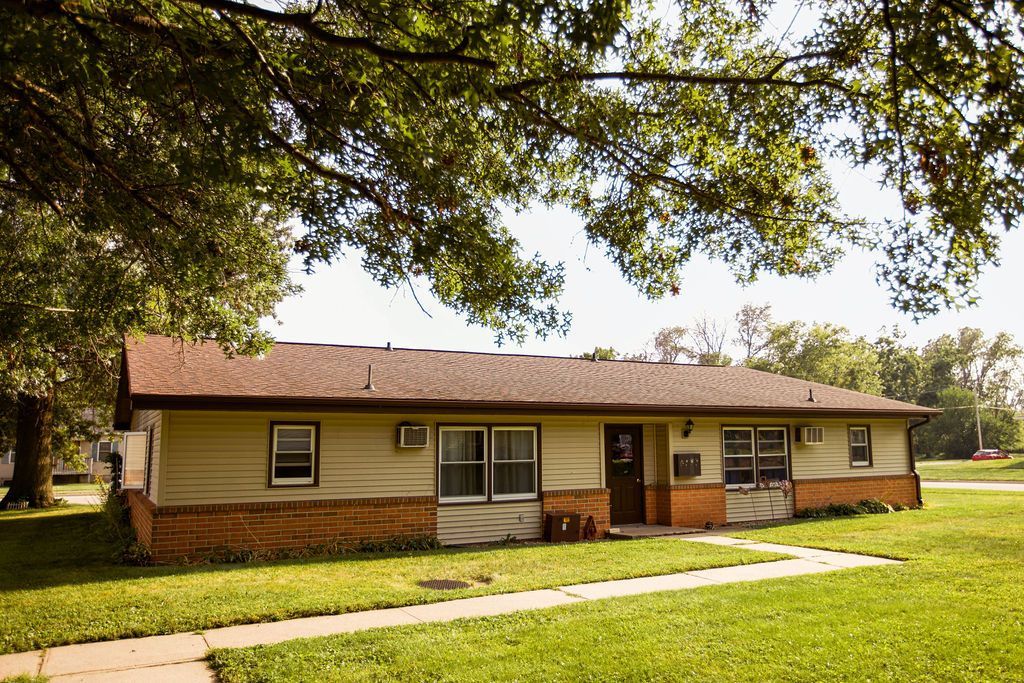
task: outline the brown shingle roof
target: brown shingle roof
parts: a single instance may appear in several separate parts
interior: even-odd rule
[[[122,383],[122,398],[131,398],[133,407],[185,407],[199,401],[233,406],[301,403],[314,406],[414,407],[563,410],[577,412],[626,412],[867,414],[917,416],[938,413],[933,409],[746,368],[578,359],[520,355],[287,343],[277,343],[264,358],[226,357],[214,343],[182,346],[168,337],[149,336],[143,341],[126,344],[127,382]],[[372,364],[374,391],[366,391],[367,371]],[[816,402],[808,402],[808,389],[813,389]]]

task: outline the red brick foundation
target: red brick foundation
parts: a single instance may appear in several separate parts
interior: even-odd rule
[[[155,505],[142,491],[130,490],[125,493],[125,503],[128,508],[130,522],[135,531],[137,540],[148,547],[152,544],[152,530]]]
[[[654,492],[656,516],[656,522],[651,522],[651,505],[648,503],[648,524],[654,523],[670,526],[680,526],[702,528],[710,521],[717,526],[726,523],[726,502],[724,485],[718,483],[711,484],[691,484],[661,485],[648,488],[648,495]]]
[[[910,506],[917,506],[916,478],[912,473],[907,475],[850,477],[826,479],[807,479],[794,481],[795,508],[798,512],[803,509],[820,507],[833,503],[856,503],[867,498],[878,498],[892,505],[899,504]]]
[[[296,549],[319,544],[385,540],[398,536],[434,535],[437,527],[436,500],[433,496],[432,497],[386,498],[150,507],[148,541],[154,562],[166,562],[225,549],[277,550]],[[145,539],[147,499],[133,491],[129,499],[132,521],[141,540]]]
[[[581,515],[580,536],[582,540],[584,527],[588,516],[593,516],[597,529],[597,538],[603,538],[611,526],[610,521],[610,490],[605,488],[596,489],[581,489],[546,491],[542,493],[544,513],[553,512],[568,512],[577,513]]]

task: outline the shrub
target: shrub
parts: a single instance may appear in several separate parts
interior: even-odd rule
[[[895,512],[896,508],[879,499],[873,498],[863,500],[856,504],[844,503],[833,503],[817,508],[805,508],[797,512],[795,516],[799,518],[811,519],[822,518],[852,516],[864,514],[885,514]],[[909,509],[901,504],[898,509],[902,510]]]
[[[868,514],[886,514],[895,512],[894,508],[882,500],[875,498],[860,500],[859,506],[865,509]]]
[[[111,544],[113,549],[112,554],[114,561],[123,564],[139,566],[149,565],[151,559],[150,550],[137,540],[136,533],[130,522],[128,512],[120,496],[111,485],[101,486],[101,506],[100,506],[102,525],[101,531]]]

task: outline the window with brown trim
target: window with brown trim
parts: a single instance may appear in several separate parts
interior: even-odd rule
[[[724,426],[722,430],[724,464],[724,480],[727,487],[733,488],[753,485],[759,482],[769,482],[782,480],[788,478],[788,428],[784,425],[776,426]]]
[[[849,425],[848,430],[849,454],[851,467],[870,467],[873,465],[871,444],[870,427],[865,425]]]
[[[536,500],[538,493],[540,450],[539,425],[490,425],[468,424],[438,426],[438,498],[441,503],[464,503],[498,501]]]
[[[271,422],[268,486],[273,487],[302,486],[314,486],[318,485],[319,465],[319,434],[320,424],[316,422]]]

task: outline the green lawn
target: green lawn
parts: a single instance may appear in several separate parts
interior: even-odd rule
[[[1024,457],[1016,456],[1011,460],[996,460],[975,462],[968,460],[927,460],[918,462],[917,467],[922,480],[937,481],[965,480],[1024,481]]]
[[[884,515],[809,521],[746,532],[738,535],[771,541],[906,558],[906,564],[845,570],[832,573],[590,602],[535,612],[458,622],[393,628],[244,649],[215,651],[210,658],[223,681],[506,680],[638,680],[935,681],[1024,680],[1024,494],[989,492],[927,492],[927,509]]]
[[[98,494],[100,490],[100,486],[95,483],[76,483],[72,484],[58,484],[53,486],[55,496],[59,497],[64,494],[90,494],[94,493]],[[0,497],[7,493],[7,487],[0,487]]]
[[[0,512],[0,652],[11,652],[67,643],[197,630],[218,626],[431,602],[477,595],[543,588],[579,582],[652,575],[782,558],[725,548],[696,546],[663,539],[550,546],[538,544],[496,548],[401,553],[390,555],[362,555],[234,565],[127,567],[110,563],[111,549],[94,534],[100,514],[78,506],[46,511]],[[417,587],[417,581],[441,578],[465,580],[475,584],[469,589],[439,592]]]

